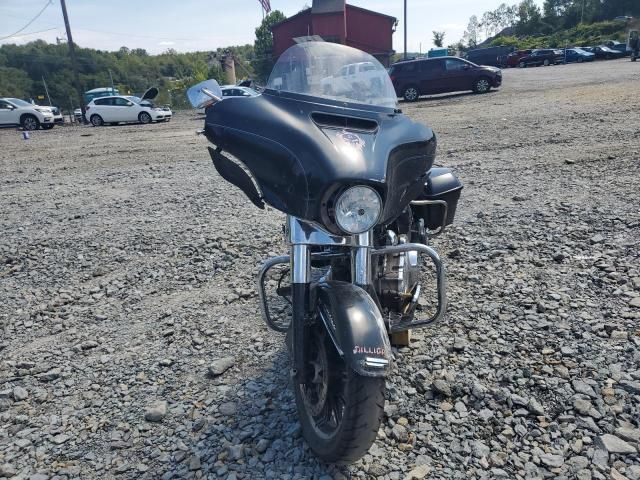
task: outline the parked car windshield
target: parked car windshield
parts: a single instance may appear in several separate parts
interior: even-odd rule
[[[5,100],[7,100],[16,105],[23,107],[28,106],[26,107],[31,107],[35,105],[20,99],[14,98],[8,98]]]
[[[304,42],[291,47],[281,55],[273,69],[267,85],[267,89],[311,96],[352,103],[394,108],[397,106],[397,97],[392,83],[386,69],[372,56],[364,52],[347,46],[326,42]]]

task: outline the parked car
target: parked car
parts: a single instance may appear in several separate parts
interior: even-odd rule
[[[500,60],[514,50],[514,47],[510,46],[495,46],[497,47],[492,47],[469,50],[464,57],[467,60],[476,64],[480,64],[490,66],[500,66]]]
[[[581,63],[595,60],[595,54],[591,53],[576,47],[577,48],[570,48],[565,50],[564,56],[566,63]]]
[[[594,54],[596,60],[607,60],[619,58],[623,58],[624,54],[618,50],[614,50],[608,47],[601,45],[602,46],[588,47],[583,47],[583,50],[587,51]]]
[[[254,96],[260,94],[252,88],[248,87],[233,85],[227,85],[221,87],[223,97],[237,96],[241,96],[245,97]]]
[[[539,49],[533,50],[530,54],[520,58],[518,65],[521,69],[530,66],[546,66],[560,64],[564,62],[564,55],[561,50],[553,49]]]
[[[618,16],[614,17],[613,21],[617,21],[628,22],[634,19],[633,18],[632,16],[626,16],[622,15],[624,16]]]
[[[54,116],[51,107],[43,107],[35,105],[23,100],[15,98],[0,98],[0,125],[4,126],[19,125],[25,130],[50,129],[54,127]]]
[[[331,76],[322,78],[320,83],[323,93],[329,95],[341,95],[351,91],[355,88],[354,83],[361,84],[368,83],[367,87],[377,82],[380,86],[382,83],[381,76],[387,74],[384,70],[376,67],[372,62],[359,62],[359,63],[344,65],[338,72]]]
[[[63,116],[59,108],[54,106],[42,106],[37,104],[33,98],[23,98],[22,100],[26,101],[32,105],[41,109],[48,109],[52,112],[54,120],[54,124],[63,124],[64,120]]]
[[[172,117],[172,113],[169,107],[155,107],[151,101],[158,95],[158,89],[154,87],[146,91],[142,97],[128,96],[111,96],[93,99],[89,103],[86,108],[86,114],[91,124],[95,126],[100,126],[106,123],[112,124],[137,122],[147,124],[156,121],[169,121]]]
[[[422,95],[435,94],[471,90],[477,93],[486,93],[492,88],[498,88],[502,82],[502,74],[499,68],[488,66],[480,66],[466,60],[455,57],[440,57],[442,58],[424,59],[396,63],[388,70],[397,95],[408,101],[415,101]]]
[[[610,40],[603,43],[603,45],[615,50],[617,50],[623,53],[624,56],[630,56],[631,54],[631,50],[626,43],[621,42],[613,40]]]
[[[533,50],[529,49],[519,50],[510,53],[506,56],[501,59],[501,65],[504,67],[509,67],[513,68],[518,66],[520,59],[532,53]]]

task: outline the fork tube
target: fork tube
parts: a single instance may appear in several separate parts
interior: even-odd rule
[[[371,275],[371,249],[373,246],[373,235],[372,231],[371,231],[353,236],[353,242],[355,246],[352,251],[351,256],[351,267],[352,283],[361,286],[368,286],[372,284]]]
[[[309,309],[310,273],[310,254],[308,245],[291,245],[292,299],[292,334],[293,368],[291,374],[299,383],[303,383],[304,354],[305,338],[305,325]]]

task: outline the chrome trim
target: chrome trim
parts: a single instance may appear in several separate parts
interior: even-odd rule
[[[384,368],[388,366],[389,365],[389,361],[385,359],[379,358],[370,357],[366,357],[364,361],[365,366],[373,368]]]
[[[290,257],[291,274],[292,284],[305,284],[310,282],[311,275],[310,256],[309,246],[305,244],[293,244],[291,247],[291,259]]]
[[[351,256],[351,268],[352,282],[357,285],[364,286],[372,284],[371,259],[371,252],[373,245],[373,234],[371,230],[370,231],[352,236],[354,246]]]
[[[288,325],[279,325],[273,322],[270,315],[264,284],[265,277],[269,270],[275,266],[281,264],[286,264],[290,262],[290,256],[278,256],[265,261],[258,274],[258,289],[261,311],[263,318],[267,324],[268,327],[278,332],[285,333],[288,329]]]
[[[436,268],[437,290],[438,303],[435,314],[427,320],[407,323],[404,329],[422,327],[428,326],[441,320],[445,316],[447,303],[445,270],[444,265],[438,253],[432,248],[426,245],[417,243],[406,243],[395,246],[391,246],[370,250],[370,255],[374,256],[383,255],[391,255],[406,252],[414,251],[429,256],[433,262]]]
[[[303,245],[340,246],[351,246],[351,237],[334,235],[328,232],[317,225],[297,218],[292,216],[287,216],[287,221],[286,225],[288,242],[293,245]]]
[[[442,200],[415,200],[410,202],[411,205],[419,206],[434,205],[439,205],[444,208],[443,220],[442,225],[436,230],[430,231],[426,230],[428,234],[433,236],[441,234],[445,230],[448,212],[448,205],[446,201]]]

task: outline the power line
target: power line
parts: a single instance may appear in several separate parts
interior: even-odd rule
[[[50,28],[43,30],[41,30],[33,32],[24,33],[19,35],[19,37],[29,36],[54,30],[58,30],[62,28],[58,27],[52,27],[54,28]],[[5,37],[5,39],[7,38],[11,38],[9,37]],[[4,39],[0,39],[1,42]]]
[[[4,37],[0,37],[0,41],[13,37],[27,28],[36,20],[37,20],[47,7],[52,4],[52,0],[47,0],[47,2],[41,10],[24,26],[20,29],[14,33],[10,35]]]

